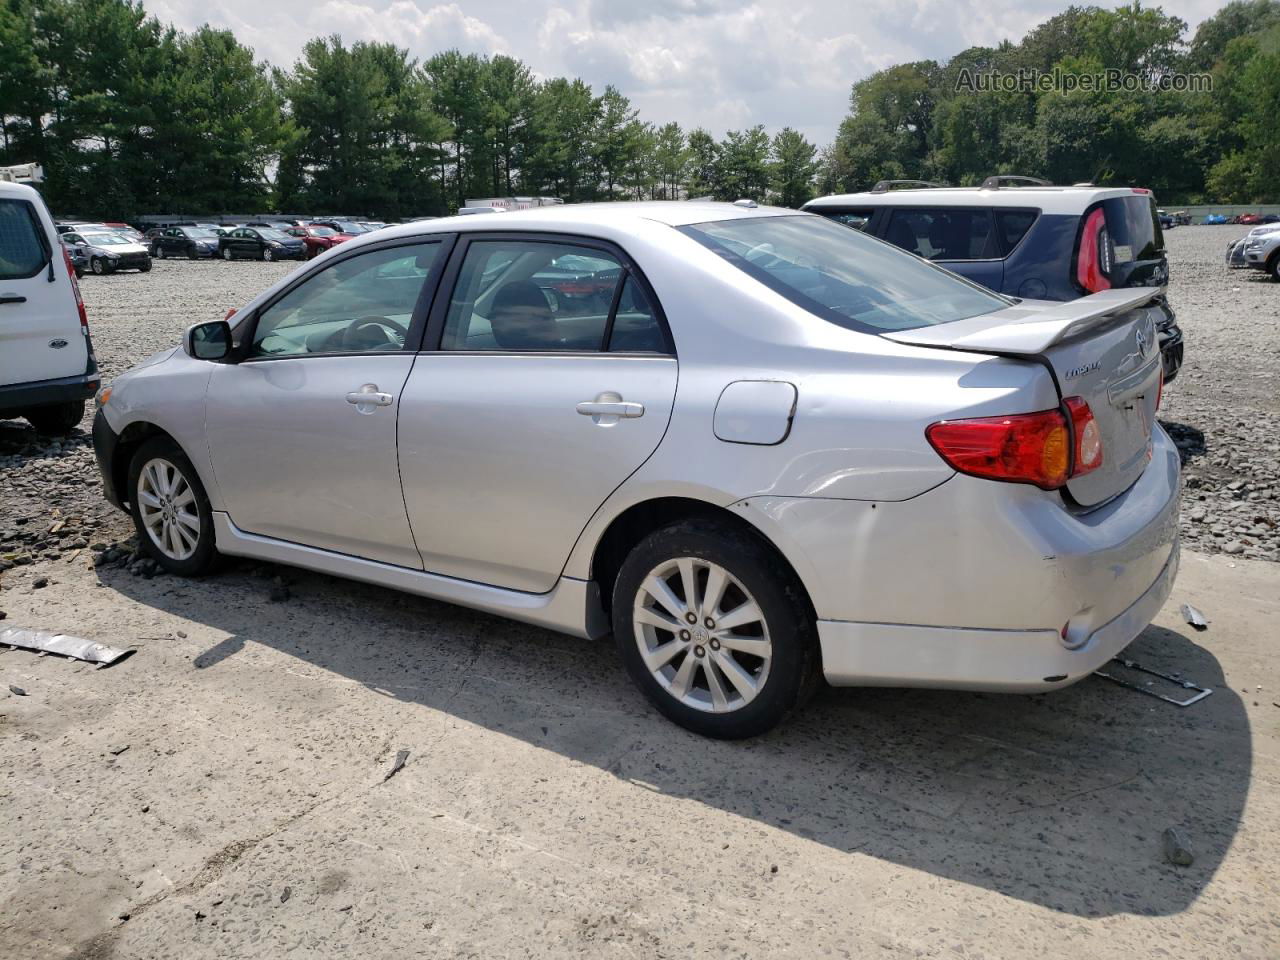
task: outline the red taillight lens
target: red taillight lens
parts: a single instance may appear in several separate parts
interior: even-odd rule
[[[87,313],[77,281],[73,264],[68,252],[64,246],[63,251],[64,261],[77,306],[82,334],[86,337],[90,336],[90,332],[87,319]]]
[[[224,321],[230,321],[232,317],[236,314],[237,308],[232,307],[228,310],[224,318]]]
[[[1111,284],[1104,271],[1110,260],[1109,243],[1106,232],[1105,214],[1102,208],[1096,208],[1086,219],[1080,241],[1076,267],[1077,271],[1076,280],[1090,294],[1111,288]]]
[[[1075,477],[1091,472],[1103,464],[1103,447],[1101,431],[1088,403],[1082,397],[1069,397],[1064,401],[1071,415],[1074,450],[1074,467],[1071,475]]]
[[[1030,483],[1048,491],[1060,487],[1068,480],[1070,438],[1065,419],[1060,411],[1055,409],[1036,413],[938,422],[926,428],[926,437],[942,458],[958,471],[975,476],[1009,482]]]
[[[988,479],[1033,484],[1045,490],[1059,489],[1071,478],[1093,471],[1103,464],[1103,446],[1101,430],[1087,402],[1081,397],[1069,397],[1064,402],[1070,414],[1070,424],[1059,409],[1010,416],[941,421],[926,428],[926,438],[945,461],[960,472]]]

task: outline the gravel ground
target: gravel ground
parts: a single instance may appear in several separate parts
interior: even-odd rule
[[[1222,258],[1227,241],[1242,236],[1246,227],[1182,227],[1168,233],[1172,276],[1170,296],[1186,338],[1186,363],[1165,394],[1161,418],[1182,450],[1186,488],[1182,521],[1184,544],[1192,549],[1280,561],[1280,287],[1256,271],[1228,271]],[[40,438],[22,421],[0,421],[0,568],[42,555],[52,557],[128,538],[131,531],[125,517],[103,502],[91,447],[88,414],[79,434],[62,442]],[[157,261],[151,273],[84,278],[82,286],[105,381],[154,352],[172,345],[190,323],[219,318],[247,297],[300,266],[296,263]]]

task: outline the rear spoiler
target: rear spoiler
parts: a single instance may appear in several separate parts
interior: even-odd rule
[[[1029,355],[1041,354],[1053,345],[1101,325],[1120,314],[1146,305],[1164,293],[1165,286],[1113,289],[1065,302],[1028,301],[991,313],[953,322],[882,334],[886,338],[903,344],[996,354]]]

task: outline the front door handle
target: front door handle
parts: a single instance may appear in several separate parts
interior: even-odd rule
[[[376,384],[366,383],[357,390],[346,394],[346,402],[356,405],[358,413],[367,414],[372,413],[376,407],[382,407],[392,405],[394,398],[392,394],[379,391]]]
[[[25,296],[10,294],[0,295],[0,304],[16,304],[25,303],[27,299]]]
[[[594,423],[608,427],[622,419],[629,419],[643,417],[645,410],[644,405],[634,401],[623,401],[620,394],[610,391],[600,393],[593,401],[581,401],[575,406],[578,414],[592,417]]]

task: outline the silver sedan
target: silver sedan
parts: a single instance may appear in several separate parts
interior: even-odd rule
[[[711,737],[748,737],[776,725],[823,678],[836,685],[892,685],[1039,692],[1076,682],[1129,644],[1168,596],[1177,568],[1178,454],[1155,419],[1161,382],[1152,288],[1111,290],[1062,304],[1011,300],[838,223],[784,209],[692,202],[589,205],[411,223],[353,240],[318,257],[222,321],[194,325],[180,346],[151,358],[101,391],[94,435],[108,499],[132,513],[141,542],[167,571],[195,576],[224,554],[291,564],[466,605],[601,642],[611,633],[632,679],[665,716]]]

